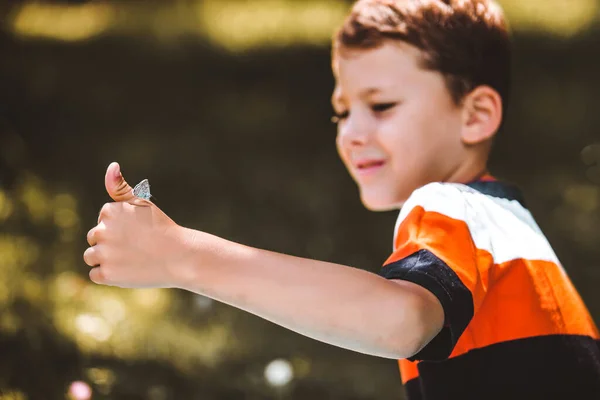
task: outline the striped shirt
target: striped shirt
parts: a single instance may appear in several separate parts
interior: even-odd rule
[[[399,360],[400,375],[409,400],[494,399],[600,399],[600,343],[598,330],[585,305],[547,240],[524,203],[521,193],[516,187],[487,176],[469,184],[447,183],[430,183],[414,191],[400,211],[394,234],[394,250],[379,273],[382,277],[413,282],[429,290],[438,298],[444,309],[445,320],[443,330],[417,354],[410,358]]]

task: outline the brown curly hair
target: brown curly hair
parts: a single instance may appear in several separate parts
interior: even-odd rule
[[[479,85],[486,85],[496,90],[502,99],[506,111],[510,88],[511,45],[508,26],[500,6],[492,0],[358,0],[333,38],[333,58],[345,50],[377,48],[387,40],[398,40],[411,44],[422,51],[421,68],[438,71],[444,76],[448,90],[456,104],[460,104],[465,96]]]

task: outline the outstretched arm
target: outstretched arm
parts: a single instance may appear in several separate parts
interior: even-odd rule
[[[428,291],[410,282],[388,280],[370,272],[337,264],[306,259],[248,247],[196,231],[186,230],[185,234],[195,239],[182,241],[188,243],[189,255],[188,261],[174,272],[178,287],[204,295],[254,314],[306,336],[334,345],[366,354],[395,359],[412,356],[440,331],[443,323],[443,311],[436,297]]]
[[[98,225],[89,232],[88,239],[91,246],[83,256],[87,264],[94,267],[89,274],[95,283],[127,287],[175,287],[201,294],[251,313],[306,336],[340,347],[367,354],[393,359],[406,358],[415,354],[441,330],[444,318],[443,310],[435,295],[415,284],[403,281],[391,281],[372,273],[347,266],[301,258],[249,247],[202,232],[179,226],[153,204],[133,197],[129,186],[118,173],[118,164],[111,164],[107,172],[106,185],[111,198],[119,202],[106,204],[101,211]]]

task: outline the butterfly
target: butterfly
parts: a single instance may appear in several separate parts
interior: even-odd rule
[[[133,190],[133,194],[137,197],[147,200],[149,200],[152,196],[150,192],[150,187],[148,179],[145,179],[135,186]]]

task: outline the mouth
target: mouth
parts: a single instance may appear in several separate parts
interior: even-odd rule
[[[370,175],[380,170],[385,164],[384,160],[367,159],[365,160],[360,160],[354,163],[355,168],[358,174],[362,176]]]

